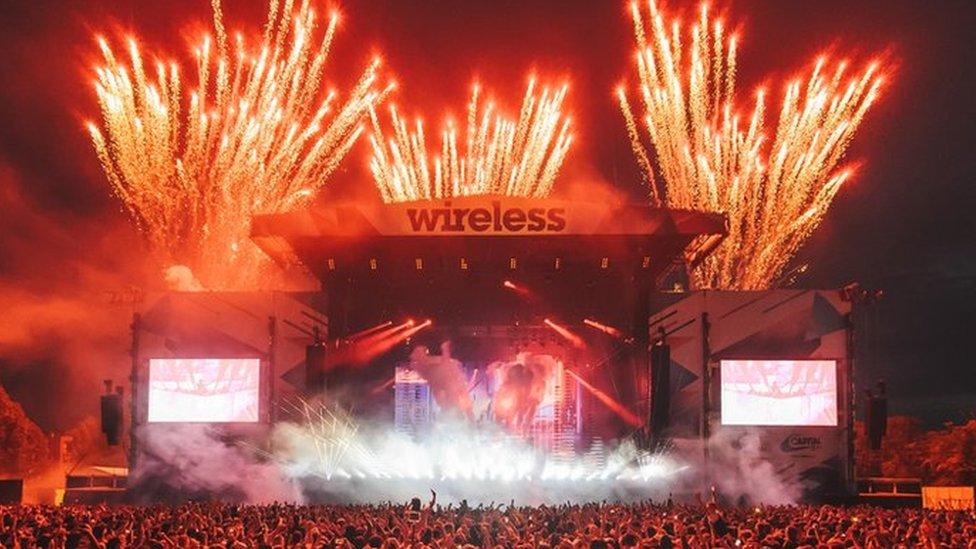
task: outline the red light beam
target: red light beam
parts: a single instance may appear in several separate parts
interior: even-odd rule
[[[379,324],[359,331],[352,334],[345,339],[350,342],[367,336],[375,333],[383,329],[392,325],[394,323],[391,321],[386,321]]]
[[[604,333],[618,339],[622,338],[623,336],[622,332],[616,328],[591,319],[584,319],[583,323],[588,326]]]
[[[639,427],[643,424],[636,415],[620,403],[607,394],[586,381],[580,376],[571,370],[566,369],[566,372],[570,374],[575,379],[588,391],[622,419],[633,427]]]
[[[505,279],[501,286],[517,294],[524,299],[532,301],[534,298],[533,292],[521,284],[517,284],[510,280]]]
[[[355,355],[358,362],[363,363],[368,362],[388,351],[398,344],[408,339],[422,330],[427,328],[433,324],[432,319],[428,319],[422,323],[414,326],[415,321],[411,320],[401,326],[405,327],[388,334],[384,339],[374,342],[369,347],[362,349]]]
[[[543,320],[545,324],[577,348],[582,348],[586,346],[581,337],[571,331],[567,328],[556,323],[547,318]]]

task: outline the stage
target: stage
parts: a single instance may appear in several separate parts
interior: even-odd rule
[[[377,206],[341,205],[255,218],[252,238],[284,267],[308,269],[321,283],[319,292],[173,293],[151,297],[134,319],[132,470],[158,471],[159,445],[196,439],[198,449],[218,444],[259,461],[263,469],[318,499],[383,500],[430,483],[463,499],[507,493],[530,499],[547,490],[575,499],[599,496],[632,500],[668,492],[692,493],[712,488],[776,492],[781,499],[838,497],[851,491],[850,307],[839,291],[687,292],[685,273],[722,241],[726,221],[719,214],[491,196]],[[740,486],[759,477],[769,478],[768,485]]]

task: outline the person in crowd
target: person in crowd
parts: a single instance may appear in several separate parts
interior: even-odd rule
[[[210,502],[147,506],[0,506],[0,548],[181,548],[274,549],[290,547],[313,548],[549,548],[553,549],[706,548],[752,549],[764,547],[818,549],[911,547],[976,549],[976,513],[866,507],[800,506],[724,507],[713,501],[691,505],[646,502],[630,504],[592,503],[566,503],[561,505],[517,506],[513,503],[471,506],[467,503],[438,505],[435,492],[426,507],[418,497],[408,504],[348,505],[244,505]]]

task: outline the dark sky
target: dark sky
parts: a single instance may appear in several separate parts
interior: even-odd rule
[[[863,162],[857,176],[841,192],[821,229],[800,256],[813,267],[798,284],[811,287],[837,286],[854,280],[886,290],[886,297],[876,309],[865,337],[874,353],[859,366],[859,382],[888,378],[896,410],[925,412],[931,417],[956,417],[976,411],[976,363],[968,346],[976,315],[976,177],[974,131],[976,100],[976,54],[969,34],[976,25],[976,4],[969,2],[750,0],[718,3],[715,8],[741,29],[740,78],[744,89],[767,82],[776,87],[822,51],[842,51],[862,58],[884,50],[897,65],[892,80],[856,137],[847,158]],[[94,32],[117,39],[130,30],[144,37],[144,48],[187,54],[187,40],[209,24],[208,0],[140,1],[136,0],[8,0],[0,6],[0,166],[5,200],[15,196],[37,226],[54,224],[40,236],[28,238],[16,217],[0,222],[0,243],[19,242],[19,246],[0,247],[0,281],[37,287],[69,276],[57,269],[60,261],[111,263],[111,246],[100,245],[95,255],[84,242],[72,244],[65,231],[99,241],[133,238],[102,176],[81,124],[97,114],[90,83],[95,56]],[[569,2],[564,0],[346,0],[339,5],[344,16],[328,78],[347,84],[374,52],[383,53],[388,73],[400,83],[396,101],[406,113],[443,113],[448,106],[461,113],[474,77],[510,105],[519,99],[530,69],[547,79],[569,79],[578,137],[576,148],[556,187],[600,179],[634,192],[637,175],[610,90],[630,73],[631,34],[625,3],[616,1]],[[362,146],[352,152],[330,193],[362,195],[374,192],[362,173],[366,152]],[[262,24],[266,2],[224,1],[228,28],[257,28]],[[687,16],[698,4],[669,3]]]

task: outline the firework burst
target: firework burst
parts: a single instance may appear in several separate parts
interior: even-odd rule
[[[450,120],[441,135],[440,154],[428,153],[423,123],[419,118],[411,128],[394,106],[390,107],[391,136],[386,135],[375,110],[370,110],[373,132],[370,138],[373,153],[368,166],[386,203],[489,194],[530,197],[543,197],[548,195],[572,142],[571,121],[562,109],[567,90],[565,85],[557,89],[544,88],[538,93],[534,77],[528,84],[517,120],[513,121],[496,111],[493,102],[481,103],[479,86],[474,86],[467,111],[467,127],[463,142],[459,145],[459,131]]]
[[[207,36],[196,50],[196,85],[185,89],[182,72],[175,62],[147,62],[134,39],[128,39],[126,55],[120,60],[105,39],[98,40],[104,64],[96,69],[95,87],[103,122],[87,124],[94,146],[109,181],[152,245],[174,262],[188,265],[208,289],[249,288],[258,286],[266,258],[248,238],[250,219],[255,212],[278,212],[301,206],[311,199],[357,140],[365,113],[390,90],[376,90],[378,58],[368,65],[346,98],[340,100],[334,91],[322,92],[322,79],[338,20],[337,13],[328,18],[322,31],[308,0],[295,7],[294,0],[271,0],[264,34],[250,47],[239,34],[229,46],[218,0],[213,0],[215,42]]]
[[[648,0],[649,20],[646,24],[637,2],[631,5],[637,47],[636,64],[643,119],[637,120],[623,87],[616,90],[636,159],[648,178],[651,201],[671,207],[725,212],[730,222],[728,239],[691,274],[698,288],[739,289],[764,289],[772,286],[807,237],[816,229],[840,187],[850,177],[851,168],[837,168],[857,127],[876,98],[883,80],[878,62],[872,62],[852,75],[847,62],[830,64],[825,57],[818,58],[806,75],[787,84],[775,129],[768,131],[765,123],[766,99],[764,90],[758,91],[750,117],[741,120],[734,110],[738,40],[703,8],[686,36],[679,22],[667,23],[654,0]],[[655,153],[650,155],[642,142],[641,131],[645,130]],[[663,179],[663,189],[654,178],[653,164]]]

